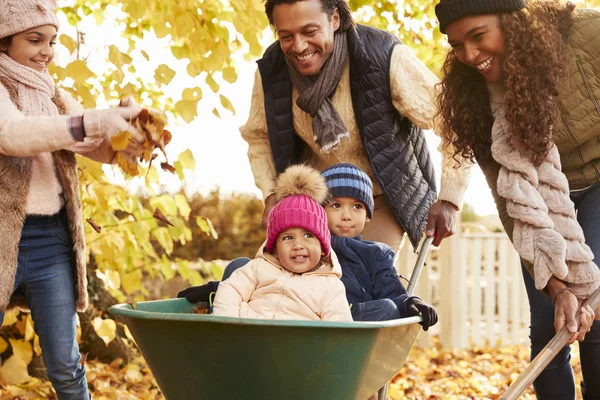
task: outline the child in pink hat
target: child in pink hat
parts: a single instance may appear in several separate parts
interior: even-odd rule
[[[30,307],[35,330],[38,335],[48,375],[59,399],[89,399],[84,367],[80,361],[76,327],[78,311],[84,311],[88,304],[87,290],[85,241],[75,152],[99,162],[111,163],[115,155],[110,143],[110,136],[128,130],[136,140],[143,142],[143,136],[128,123],[140,112],[139,107],[125,107],[106,110],[86,110],[66,92],[57,88],[47,69],[53,59],[59,21],[53,10],[57,3],[47,0],[0,0],[0,208],[2,212],[0,225],[0,326],[7,308],[17,305]],[[123,156],[134,158],[143,148],[132,142]]]
[[[214,303],[214,315],[244,318],[344,321],[353,321],[341,279],[341,267],[332,252],[326,212],[321,205],[328,194],[324,178],[315,170],[305,165],[296,165],[288,168],[280,177],[277,184],[276,195],[279,201],[269,214],[266,242],[253,260],[237,270],[226,280],[221,282]]]

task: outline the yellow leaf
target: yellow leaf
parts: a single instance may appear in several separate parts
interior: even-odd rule
[[[137,383],[141,382],[144,378],[140,371],[140,367],[137,365],[133,364],[129,364],[125,367],[126,371],[124,377],[125,381],[129,383]]]
[[[155,71],[155,73],[154,77],[157,82],[167,85],[169,84],[176,74],[176,72],[164,64],[160,64]]]
[[[34,352],[36,356],[40,356],[42,352],[41,349],[41,347],[39,343],[39,336],[36,335],[34,339],[33,348]],[[78,326],[77,331],[78,329],[78,333],[80,333],[80,329]],[[79,339],[80,335],[78,335],[78,341],[79,343]]]
[[[22,340],[10,339],[9,340],[13,353],[13,355],[16,356],[25,362],[25,364],[30,364],[28,363],[32,361],[33,353],[32,347],[30,342],[26,342]]]
[[[183,120],[187,123],[192,122],[197,115],[197,111],[198,101],[196,100],[180,100],[174,106],[176,110],[181,116]]]
[[[85,108],[96,108],[96,99],[92,93],[91,94],[90,88],[86,86],[83,82],[75,81],[75,87],[76,95],[80,97],[83,104]]]
[[[215,93],[217,93],[218,92],[220,87],[217,82],[216,82],[212,76],[213,75],[208,75],[206,78],[206,82],[210,87],[213,91]]]
[[[191,211],[191,209],[187,199],[185,195],[181,194],[176,194],[175,197],[175,202],[179,211],[180,215],[187,219],[188,218]]]
[[[187,88],[183,90],[182,95],[182,100],[186,100],[190,101],[197,100],[195,101],[201,100],[202,96],[202,92],[201,88],[197,87],[192,87],[194,88]]]
[[[92,321],[92,325],[96,333],[105,343],[107,345],[115,338],[116,334],[116,324],[114,320],[110,319],[104,319],[97,317]]]
[[[213,237],[214,239],[218,239],[218,234],[214,228],[214,227],[210,219],[204,217],[198,216],[200,217],[196,217],[196,222],[202,231],[208,235]]]
[[[127,325],[124,325],[124,331],[127,338],[131,340],[135,343],[135,340],[129,329]]]
[[[139,172],[138,165],[137,161],[135,161],[130,158],[126,157],[119,151],[115,153],[115,160],[118,166],[126,173],[131,176],[137,176]]]
[[[198,76],[199,75],[203,72],[204,72],[204,63],[200,60],[196,61],[190,62],[186,68],[186,70],[189,76],[194,77]]]
[[[113,63],[117,68],[121,68],[124,64],[131,64],[132,60],[132,58],[128,55],[120,51],[116,46],[113,45],[109,47],[109,53],[108,57],[109,61]]]
[[[85,61],[81,60],[76,60],[67,65],[66,70],[67,75],[71,78],[76,82],[84,82],[88,79],[96,76],[86,65]]]
[[[105,283],[107,284],[108,288],[113,290],[117,290],[120,288],[121,284],[121,280],[120,275],[117,271],[111,270],[107,270],[106,273],[106,279]]]
[[[159,228],[152,231],[152,235],[158,242],[163,248],[167,254],[171,254],[173,250],[173,240],[169,232],[168,228],[164,227]]]
[[[153,183],[158,183],[160,179],[160,176],[157,169],[153,166],[154,167],[149,168],[145,177],[145,182],[147,186],[148,186]]]
[[[179,155],[177,159],[181,164],[182,168],[191,170],[195,170],[196,166],[196,162],[192,152],[189,148],[181,153]]]
[[[132,134],[127,131],[126,131],[116,134],[110,138],[111,145],[113,149],[113,150],[117,151],[124,150],[128,147],[130,143],[130,139],[132,138]]]
[[[234,67],[228,67],[223,69],[222,73],[223,77],[224,80],[230,83],[235,83],[237,80],[237,73]]]
[[[31,341],[34,338],[35,334],[33,321],[31,317],[31,314],[27,314],[26,321],[24,337],[24,340],[27,342]]]
[[[221,118],[220,114],[216,108],[214,108],[212,112],[216,117]]]
[[[164,195],[157,196],[150,199],[149,203],[154,209],[159,208],[162,213],[168,217],[173,216],[177,214],[177,206],[172,196],[168,194],[162,194]]]
[[[122,276],[121,284],[126,294],[129,295],[140,289],[141,283],[141,279],[140,275],[141,273],[140,270],[126,273]]]
[[[8,347],[8,344],[4,338],[0,337],[0,354],[4,352]]]
[[[65,34],[62,34],[59,39],[60,43],[68,49],[70,53],[72,53],[76,50],[77,46],[77,42],[74,40],[69,36]]]
[[[2,326],[8,326],[12,325],[18,321],[18,316],[20,312],[19,308],[15,308],[5,312],[4,319]]]
[[[6,384],[12,384],[16,385],[25,383],[29,381],[31,377],[28,373],[27,367],[28,363],[24,362],[22,359],[15,355],[13,355],[6,360],[3,364],[0,371],[1,373],[2,381]]]
[[[235,110],[232,104],[229,99],[224,96],[225,95],[220,94],[220,99],[222,106],[226,109],[230,111],[235,115]]]

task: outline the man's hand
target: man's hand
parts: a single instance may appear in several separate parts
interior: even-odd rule
[[[432,243],[435,246],[439,246],[442,240],[446,237],[448,237],[454,234],[453,229],[455,219],[455,215],[458,209],[454,204],[443,200],[438,200],[429,208],[428,220],[426,228],[426,236],[431,237],[435,235],[434,239]]]
[[[430,305],[424,301],[420,298],[415,296],[410,298],[407,303],[407,310],[409,316],[422,316],[422,320],[421,324],[424,331],[428,330],[430,326],[432,326],[436,324],[438,320],[438,315],[434,307]]]
[[[264,229],[267,229],[268,221],[268,217],[270,212],[274,206],[276,202],[276,199],[275,194],[271,194],[265,199],[264,204],[264,209],[262,217],[261,224]]]

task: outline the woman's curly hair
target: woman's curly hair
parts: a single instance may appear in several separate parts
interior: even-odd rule
[[[503,85],[505,89],[506,118],[512,132],[528,152],[533,163],[537,166],[545,159],[552,144],[552,127],[558,119],[556,100],[560,78],[565,76],[568,65],[567,48],[568,32],[572,22],[572,14],[575,7],[572,3],[563,4],[558,0],[530,0],[525,9],[499,14],[499,23],[505,43],[505,57],[503,67]],[[443,66],[443,78],[441,82],[441,92],[438,98],[438,113],[441,118],[441,134],[444,146],[454,145],[453,158],[459,166],[461,158],[487,160],[491,157],[491,130],[493,121],[486,81],[480,73],[459,61],[454,52],[449,52]]]

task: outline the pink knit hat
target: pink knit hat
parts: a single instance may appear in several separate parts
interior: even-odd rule
[[[271,252],[279,234],[285,230],[296,227],[303,228],[313,233],[320,242],[325,256],[330,255],[331,245],[331,240],[327,217],[325,210],[321,205],[327,195],[327,187],[324,179],[319,172],[305,165],[295,165],[289,167],[280,175],[275,193],[279,201],[270,212],[268,219],[266,251]]]
[[[45,25],[54,25],[58,31],[59,25],[58,17],[53,10],[57,7],[56,0],[0,0],[0,39],[22,32],[26,31],[32,28]]]

